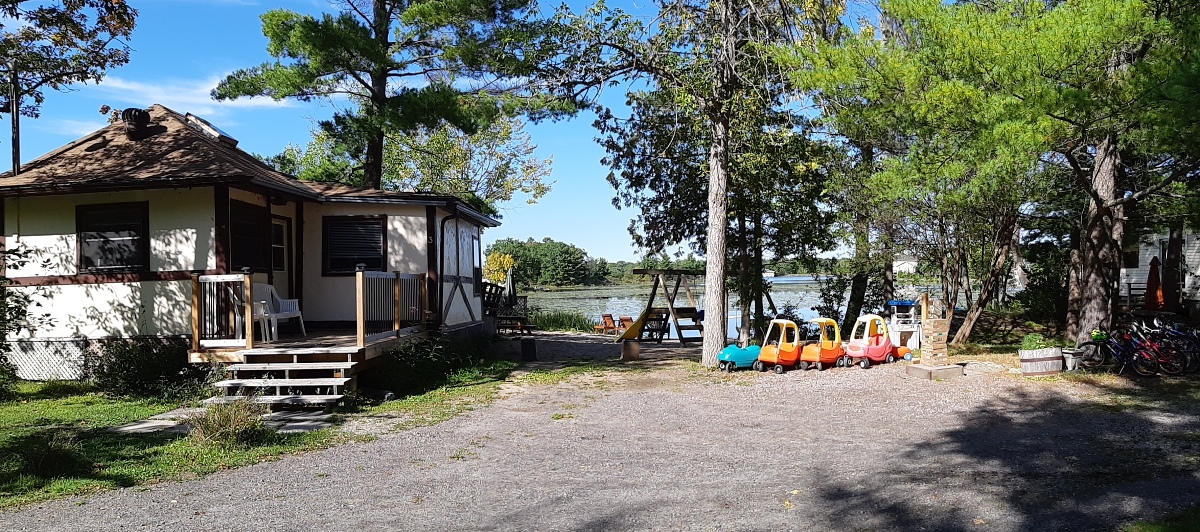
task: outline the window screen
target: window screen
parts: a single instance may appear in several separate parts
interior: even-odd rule
[[[76,213],[78,253],[78,272],[83,273],[112,272],[143,272],[149,270],[148,202],[78,206]]]
[[[338,274],[353,273],[357,264],[364,264],[367,271],[385,271],[385,255],[384,218],[350,217],[325,217],[323,225],[323,274]]]

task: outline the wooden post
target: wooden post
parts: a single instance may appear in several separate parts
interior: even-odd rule
[[[198,352],[200,348],[201,315],[200,310],[200,292],[201,288],[199,280],[199,274],[192,274],[192,338],[191,343],[193,352]]]
[[[253,313],[252,288],[252,274],[246,271],[243,275],[243,295],[245,308],[243,313],[245,325],[246,350],[253,348],[253,331],[255,319]],[[267,335],[266,331],[263,332],[265,338]]]
[[[396,336],[399,336],[399,331],[401,327],[402,292],[400,272],[394,272],[394,316],[393,331]]]
[[[356,319],[357,323],[356,340],[357,347],[365,347],[366,326],[365,305],[366,305],[365,282],[365,264],[358,264],[356,267],[355,277],[356,281]]]
[[[428,288],[428,274],[426,274],[426,278],[421,280],[419,283],[418,319],[421,323],[422,331],[427,328],[428,319],[426,307],[428,304],[427,294]]]

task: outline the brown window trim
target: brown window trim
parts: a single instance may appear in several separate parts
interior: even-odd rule
[[[150,246],[149,201],[129,202],[77,205],[75,214],[76,230],[76,271],[78,275],[104,275],[118,273],[142,273],[150,271]],[[140,222],[141,227],[137,260],[142,264],[136,267],[114,268],[97,271],[83,267],[83,242],[81,226],[81,220],[89,211],[110,210],[113,209],[140,209],[142,214]]]
[[[322,217],[322,241],[321,276],[350,276],[355,274],[354,270],[330,270],[329,265],[329,234],[328,229],[331,221],[368,220],[379,221],[381,226],[382,267],[377,270],[368,268],[368,271],[388,271],[388,260],[387,216],[383,215],[331,215]]]

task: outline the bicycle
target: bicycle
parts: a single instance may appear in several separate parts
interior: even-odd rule
[[[1116,329],[1111,333],[1095,329],[1092,333],[1092,341],[1081,344],[1076,348],[1083,351],[1081,365],[1086,368],[1093,368],[1108,364],[1111,360],[1116,366],[1116,374],[1122,374],[1126,367],[1131,367],[1136,374],[1146,377],[1150,377],[1156,375],[1159,369],[1159,364],[1156,356],[1145,349],[1135,348],[1136,340],[1132,331],[1124,329]]]

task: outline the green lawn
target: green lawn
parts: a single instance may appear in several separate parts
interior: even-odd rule
[[[166,480],[193,478],[227,468],[255,463],[288,453],[327,447],[345,441],[347,437],[331,430],[295,435],[279,435],[266,445],[249,448],[229,449],[198,444],[179,434],[116,434],[105,429],[141,419],[172,409],[179,405],[148,399],[122,399],[106,397],[79,383],[30,383],[20,383],[18,399],[0,404],[0,508],[8,507],[57,497],[135,485],[151,484]]]

